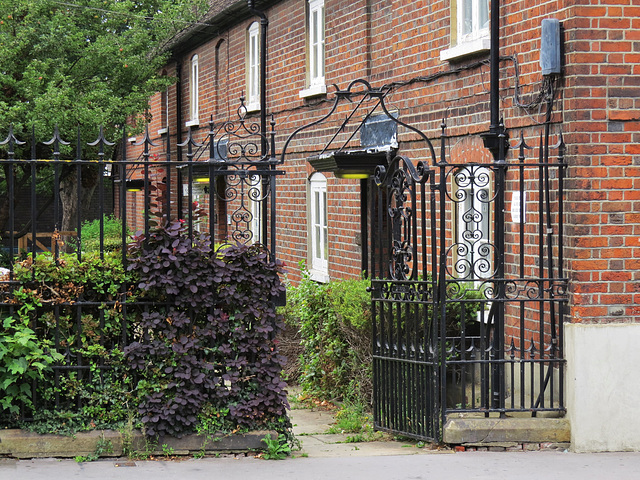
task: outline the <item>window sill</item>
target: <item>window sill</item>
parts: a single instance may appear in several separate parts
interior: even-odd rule
[[[463,58],[469,56],[485,53],[490,51],[490,39],[486,37],[482,37],[474,40],[465,42],[440,52],[440,60],[450,62],[458,60]]]
[[[326,85],[322,84],[317,85],[313,85],[306,89],[299,91],[299,98],[303,99],[304,98],[309,98],[318,96],[325,95],[327,90]]]
[[[246,111],[248,113],[259,112],[260,110],[260,103],[258,102],[252,102],[254,103],[249,103],[245,105]]]
[[[309,272],[309,278],[314,281],[321,283],[328,283],[330,280],[329,274],[325,272],[323,272],[316,270],[310,269]]]
[[[195,119],[197,120],[192,120],[188,121],[185,123],[185,127],[198,127],[199,125],[199,119]]]
[[[157,135],[159,135],[159,136],[163,135],[167,133],[168,129],[165,127],[166,128],[162,128],[157,131]]]

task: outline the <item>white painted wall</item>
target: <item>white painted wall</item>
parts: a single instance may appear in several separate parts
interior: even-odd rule
[[[621,451],[640,451],[640,342],[640,324],[603,324],[599,325],[565,324],[565,354],[567,361],[566,387],[568,416],[571,424],[571,449],[577,452]]]

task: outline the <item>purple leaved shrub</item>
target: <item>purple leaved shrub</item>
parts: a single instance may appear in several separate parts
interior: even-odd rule
[[[138,235],[130,245],[128,253],[128,269],[136,275],[141,300],[145,306],[132,330],[135,336],[125,351],[126,359],[139,377],[138,385],[142,400],[137,409],[149,436],[179,436],[195,431],[202,411],[229,411],[226,420],[237,428],[252,429],[288,422],[286,415],[286,385],[280,378],[285,359],[278,352],[275,336],[285,327],[272,300],[284,290],[279,278],[281,264],[271,260],[269,253],[263,246],[228,246],[217,251],[213,250],[208,235],[197,234],[191,239],[183,223],[176,221],[153,229],[148,236]]]

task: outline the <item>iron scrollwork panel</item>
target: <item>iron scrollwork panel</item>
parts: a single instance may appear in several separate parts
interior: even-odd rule
[[[391,245],[388,270],[390,279],[399,280],[417,279],[419,274],[418,265],[418,220],[416,216],[419,193],[419,187],[425,184],[431,173],[421,162],[417,168],[406,157],[398,156],[389,164],[388,171],[384,166],[379,166],[376,171],[376,182],[379,187],[386,187],[387,203],[387,213],[390,225]],[[422,195],[424,198],[424,188],[422,188]]]
[[[447,272],[448,276],[467,281],[481,280],[495,276],[497,263],[497,251],[496,246],[491,237],[492,217],[492,208],[495,198],[492,192],[494,174],[489,165],[470,164],[469,165],[452,167],[447,173],[446,186],[451,185],[452,191],[446,194],[452,206],[452,220],[454,234],[451,240],[451,245],[447,250]]]

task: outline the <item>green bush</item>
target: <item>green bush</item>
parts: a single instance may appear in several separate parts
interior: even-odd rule
[[[298,329],[302,347],[298,377],[305,395],[325,399],[346,400],[357,403],[370,404],[372,397],[372,370],[371,341],[372,329],[371,294],[367,290],[371,283],[368,279],[348,280],[338,280],[323,284],[313,281],[302,264],[302,280],[298,286],[287,288],[288,303],[283,312],[287,325]],[[476,335],[475,313],[483,306],[484,294],[472,284],[461,282],[451,282],[447,287],[449,300],[446,305],[445,336],[450,337],[459,337],[462,330],[462,316],[464,311],[465,335]],[[398,323],[394,323],[395,335],[403,336],[406,318],[401,318]],[[425,320],[434,316],[431,306],[423,310]],[[402,315],[409,315],[412,310],[402,309]]]
[[[352,399],[369,403],[371,396],[371,324],[370,294],[366,291],[371,282],[365,279],[332,281],[326,284],[315,283],[310,277],[304,266],[302,270],[303,278],[299,285],[288,289],[288,305],[284,312],[286,323],[298,325],[303,349],[300,360],[300,382],[304,393],[311,396],[328,399]]]
[[[123,240],[122,220],[110,215],[105,215],[103,219],[103,228],[104,236],[103,245],[104,251],[116,251],[122,248]],[[85,221],[81,227],[82,249],[83,253],[100,250],[100,220],[96,219],[91,221]],[[130,233],[127,229],[126,238]],[[123,239],[127,242],[128,238]]]
[[[0,391],[2,395],[0,399],[0,412],[7,411],[10,415],[17,416],[20,412],[21,404],[27,408],[33,408],[31,382],[45,379],[45,374],[51,371],[50,365],[54,362],[62,360],[62,355],[51,350],[52,341],[45,339],[39,339],[34,331],[30,326],[30,312],[35,309],[39,302],[21,288],[15,292],[16,298],[33,302],[25,304],[17,310],[16,314],[4,317],[2,321],[2,332],[0,332]]]
[[[2,311],[4,332],[0,335],[0,395],[3,399],[0,406],[0,425],[14,427],[21,416],[32,417],[34,421],[25,426],[35,431],[69,433],[79,430],[114,427],[124,423],[137,403],[131,377],[125,373],[120,343],[126,329],[131,330],[124,318],[118,299],[123,295],[122,288],[132,275],[123,268],[121,254],[109,251],[101,258],[97,252],[88,252],[80,262],[76,254],[62,254],[57,257],[48,252],[35,255],[27,254],[25,259],[14,264],[14,278],[22,286],[15,291],[9,283],[0,283],[0,288],[5,299],[5,307]],[[51,374],[51,365],[60,364],[73,367],[77,358],[82,358],[89,370],[68,372],[59,376]],[[31,397],[34,384],[39,401],[39,411],[34,411]],[[78,300],[93,300],[79,309],[75,304]],[[13,313],[7,304],[16,306]]]

